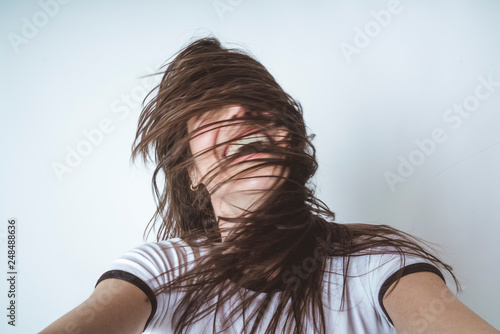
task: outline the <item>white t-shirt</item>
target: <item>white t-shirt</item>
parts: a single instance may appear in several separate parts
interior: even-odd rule
[[[327,333],[393,333],[393,325],[382,304],[381,299],[389,287],[396,279],[396,273],[403,267],[400,255],[390,254],[381,255],[367,255],[352,257],[350,262],[348,288],[343,311],[339,311],[342,292],[343,276],[338,274],[332,274],[328,272],[342,273],[342,258],[328,257],[325,274],[323,302],[327,329]],[[181,239],[175,238],[164,241],[145,243],[131,250],[113,262],[107,271],[99,279],[96,285],[101,281],[108,278],[118,278],[129,282],[139,287],[149,297],[152,307],[152,311],[146,325],[144,333],[158,334],[160,333],[174,333],[172,319],[177,304],[182,296],[181,292],[155,294],[152,292],[173,278],[165,273],[169,270],[194,259],[193,249]],[[424,259],[406,256],[402,275],[423,271],[433,272],[444,278],[437,268]],[[195,334],[212,333],[213,316],[209,316],[196,323],[188,332]],[[230,330],[223,333],[242,333],[242,319],[238,319]],[[267,326],[272,315],[268,312],[259,328],[263,331]],[[311,268],[314,263],[303,263],[304,268]],[[177,270],[169,275],[180,275]],[[270,311],[272,311],[275,304],[271,304]],[[313,333],[312,326],[309,333]],[[304,270],[303,275],[308,271]]]

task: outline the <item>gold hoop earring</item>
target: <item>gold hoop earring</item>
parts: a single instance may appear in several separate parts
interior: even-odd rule
[[[194,182],[195,184],[196,180],[197,179],[193,178],[193,182],[191,185],[190,183],[190,189],[193,191],[197,191],[199,187],[199,183],[198,185],[195,186],[197,187],[193,187],[193,184]]]

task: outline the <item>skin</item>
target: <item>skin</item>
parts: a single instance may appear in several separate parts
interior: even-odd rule
[[[441,278],[430,272],[419,272],[402,277],[392,292],[390,287],[383,300],[384,305],[395,326],[397,334],[437,333],[442,334],[452,333],[457,334],[496,334],[500,332],[493,327],[457,299],[448,288]]]
[[[384,297],[383,303],[393,322],[398,333],[406,334],[421,333],[429,333],[452,334],[461,333],[496,334],[500,333],[457,299],[438,276],[432,273],[422,272],[404,276],[394,288],[390,288]],[[241,214],[244,209],[250,209],[265,200],[269,190],[277,180],[272,177],[251,179],[234,181],[216,191],[211,191],[212,187],[230,175],[246,168],[254,163],[249,156],[247,163],[240,167],[236,166],[225,172],[223,176],[206,185],[209,190],[214,211],[217,217],[222,216],[235,217]],[[229,139],[242,130],[240,125],[236,125],[208,131],[190,141],[191,152],[195,155]],[[206,114],[196,119],[191,119],[188,123],[188,129],[190,133],[202,125],[212,122],[231,119],[236,116],[242,117],[243,109],[238,106],[232,106],[213,114]],[[216,166],[222,154],[215,149],[195,160],[194,166],[190,171],[190,176],[196,180],[208,174],[209,170]],[[280,167],[268,167],[249,173],[244,176],[280,175]],[[221,234],[223,239],[228,233],[227,228],[231,225],[226,222],[220,222]],[[284,136],[287,132],[281,131],[277,136]],[[253,189],[249,194],[248,189]]]
[[[258,207],[268,197],[269,191],[279,179],[275,177],[281,174],[282,166],[270,166],[247,172],[238,176],[247,178],[240,180],[234,180],[215,190],[215,185],[248,168],[259,163],[252,159],[273,158],[272,154],[260,153],[256,155],[247,155],[235,161],[245,161],[240,165],[234,165],[212,181],[205,185],[210,193],[211,201],[216,217],[238,217],[246,211]],[[223,156],[226,145],[217,148],[213,146],[230,140],[241,133],[258,129],[247,124],[238,124],[233,120],[235,124],[216,129],[220,124],[202,130],[202,134],[197,136],[190,140],[190,149],[194,156],[202,152],[209,151],[195,159],[194,166],[188,171],[195,187],[202,180],[209,177],[209,171],[217,167]],[[191,133],[203,125],[219,121],[229,121],[235,118],[244,116],[244,109],[240,106],[236,105],[227,107],[215,113],[206,113],[197,118],[193,118],[188,121],[188,132]],[[224,221],[219,221],[222,239],[226,238],[232,224]],[[276,130],[270,134],[277,141],[282,140],[286,135],[286,130]]]
[[[500,333],[457,299],[438,276],[432,273],[424,272],[412,274],[402,277],[394,289],[390,288],[384,297],[383,303],[399,334],[435,333],[444,334],[496,334]],[[54,334],[58,333],[73,334],[107,334],[111,333],[130,334],[141,333],[152,310],[151,304],[145,293],[133,284],[117,279],[106,279],[99,284],[88,299],[44,329],[40,334]],[[249,155],[242,166],[233,166],[217,179],[206,185],[209,191],[216,216],[236,217],[247,209],[257,206],[265,200],[276,181],[275,176],[280,175],[280,167],[271,166],[249,173],[244,176],[267,176],[267,177],[233,181],[217,190],[213,190],[214,185],[228,177],[256,163]],[[203,151],[231,138],[242,129],[238,124],[218,130],[214,129],[190,141],[191,152],[195,154]],[[191,178],[196,180],[194,186],[216,165],[221,158],[220,150],[214,149],[196,159],[194,165],[189,171]],[[188,129],[190,133],[204,124],[219,120],[229,120],[236,116],[242,116],[243,110],[238,106],[231,106],[213,114],[206,114],[188,122]],[[219,225],[223,239],[227,235],[230,224],[222,221]],[[274,135],[281,139],[287,132],[283,130],[278,130]]]
[[[137,334],[142,332],[152,309],[151,303],[145,293],[140,289],[134,285],[122,280],[109,278],[98,284],[88,299],[75,308],[64,315],[39,333],[40,334]]]
[[[490,325],[457,299],[438,276],[432,273],[423,272],[408,275],[403,277],[394,289],[390,288],[384,297],[383,303],[393,321],[398,334],[418,334],[422,333],[451,334],[496,334],[500,332]],[[43,330],[39,334],[115,334],[136,334],[141,333],[151,312],[151,305],[144,292],[131,283],[116,279],[106,279],[99,284],[88,299]]]

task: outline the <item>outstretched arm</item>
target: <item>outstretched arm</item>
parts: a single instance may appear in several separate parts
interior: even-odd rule
[[[117,279],[106,279],[99,283],[94,290],[90,297],[81,304],[57,320],[38,334],[71,334],[75,333],[86,334],[133,334],[142,333],[147,320],[151,312],[151,304],[145,293],[134,285],[125,281]]]
[[[462,333],[467,334],[473,333],[478,334],[496,334],[500,332],[490,325],[461,302],[454,296],[440,277],[433,273],[427,272],[420,272],[403,276],[393,291],[391,285],[383,300],[384,305],[395,326],[397,333],[402,334],[425,333],[436,333],[445,334],[449,333],[458,334]]]

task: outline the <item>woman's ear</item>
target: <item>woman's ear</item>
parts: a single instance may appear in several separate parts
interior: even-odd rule
[[[189,167],[188,170],[188,175],[190,180],[193,180],[193,178],[196,178],[196,172],[195,174],[194,169],[193,167]]]
[[[192,191],[197,191],[199,188],[200,184],[200,180],[197,180],[197,174],[194,170],[194,168],[189,168],[188,171],[189,178],[190,180],[190,184],[189,186]]]
[[[197,173],[194,166],[192,166],[188,168],[188,172],[189,178],[191,182],[192,185],[195,186],[199,183],[198,176],[197,178]]]

